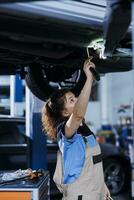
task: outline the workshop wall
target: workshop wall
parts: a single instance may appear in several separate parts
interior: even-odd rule
[[[119,114],[118,115],[117,111],[119,108],[121,104],[126,105],[130,104],[133,98],[132,95],[132,90],[133,92],[132,86],[133,88],[132,79],[132,73],[130,70],[129,72],[125,72],[109,74],[107,75],[108,77],[108,91],[109,105],[111,106],[108,106],[109,112],[109,120],[112,124],[116,124],[118,120]]]

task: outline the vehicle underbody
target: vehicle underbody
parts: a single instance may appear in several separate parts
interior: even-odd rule
[[[0,74],[7,75],[15,74],[19,73],[22,78],[25,78],[30,88],[34,94],[43,100],[45,99],[44,92],[47,97],[53,91],[52,86],[56,83],[61,83],[53,87],[60,89],[64,84],[64,87],[69,87],[68,82],[74,82],[74,79],[81,80],[79,71],[82,69],[84,61],[87,57],[87,46],[89,51],[89,54],[93,56],[92,61],[95,63],[97,71],[101,74],[107,74],[105,73],[128,71],[132,69],[132,50],[131,31],[128,31],[124,38],[121,40],[115,48],[115,40],[109,44],[109,40],[106,41],[107,59],[100,59],[100,53],[102,50],[104,42],[104,16],[106,8],[106,5],[104,5],[89,3],[88,4],[75,1],[62,2],[61,4],[55,1],[56,9],[50,1],[43,1],[46,3],[18,3],[0,4],[0,24],[1,28],[0,33]],[[77,10],[71,11],[66,10],[63,6],[71,6],[67,9],[81,8],[84,11],[89,11],[89,13],[79,13],[79,16]],[[33,84],[39,87],[40,92],[37,95],[35,89],[31,88]],[[95,16],[89,15],[93,8],[99,13]],[[40,87],[41,79],[45,85],[44,88]],[[46,92],[46,88],[49,84],[50,91]],[[129,23],[127,19],[124,26],[127,27]],[[116,23],[112,31],[116,31],[117,25]],[[40,79],[36,78],[38,73]],[[77,92],[78,94],[81,88],[81,86]],[[74,78],[75,71],[77,74]],[[111,36],[111,32],[107,34]],[[115,38],[116,42],[119,38]],[[129,10],[127,15],[130,15]],[[83,82],[84,84],[84,78],[82,78]]]

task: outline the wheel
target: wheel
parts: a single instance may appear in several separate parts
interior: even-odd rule
[[[25,80],[29,88],[35,96],[44,101],[51,95],[51,93],[57,90],[64,88],[69,88],[76,96],[79,95],[80,92],[85,82],[85,76],[84,72],[79,69],[67,68],[59,66],[43,66],[37,63],[33,63],[31,66],[27,67],[27,72],[25,78]]]
[[[131,22],[131,2],[128,0],[108,0],[107,2],[106,15],[105,13],[104,24],[105,24],[104,29],[105,47],[105,53],[104,51],[105,56],[111,56],[113,53],[115,49],[121,40],[127,32],[128,29]],[[117,34],[113,34],[115,31],[115,29]],[[123,23],[121,23],[121,18],[122,20]]]
[[[111,194],[115,195],[121,192],[124,188],[126,184],[126,176],[125,169],[123,167],[122,163],[115,159],[110,159],[104,162],[104,174],[105,182],[111,193]]]

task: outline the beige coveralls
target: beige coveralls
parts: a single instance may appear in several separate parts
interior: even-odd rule
[[[93,159],[93,157],[98,157],[96,156],[101,154],[99,143],[97,146],[90,148],[89,144],[86,141],[86,150],[84,166],[83,167],[80,176],[74,182],[67,184],[63,184],[63,180],[62,157],[62,153],[59,151],[58,151],[56,168],[55,171],[53,179],[61,193],[63,193],[63,199],[61,200],[104,200],[105,198],[105,193],[106,187],[104,181],[103,169],[102,165],[102,161],[98,161],[98,162],[94,164]]]

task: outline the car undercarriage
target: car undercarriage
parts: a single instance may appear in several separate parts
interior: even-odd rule
[[[113,1],[107,5],[105,0],[99,1],[73,1],[34,1],[15,3],[8,1],[8,3],[0,3],[0,10],[0,74],[6,75],[9,74],[20,74],[21,78],[25,78],[28,85],[32,92],[38,97],[44,100],[56,89],[59,89],[63,87],[69,87],[74,88],[74,92],[79,93],[84,82],[85,78],[81,70],[83,66],[84,61],[87,57],[87,48],[88,46],[89,54],[93,56],[92,60],[95,64],[97,70],[100,74],[104,74],[114,72],[128,71],[132,69],[132,52],[131,27],[128,28],[131,19],[130,16],[131,14],[129,6],[125,7],[116,6],[119,0]],[[124,18],[123,25],[118,26],[121,20],[116,20],[118,15]],[[100,58],[102,51],[106,54],[106,59]],[[110,14],[106,12],[114,5],[116,9],[110,10]],[[125,14],[123,15],[124,10],[125,8]]]

